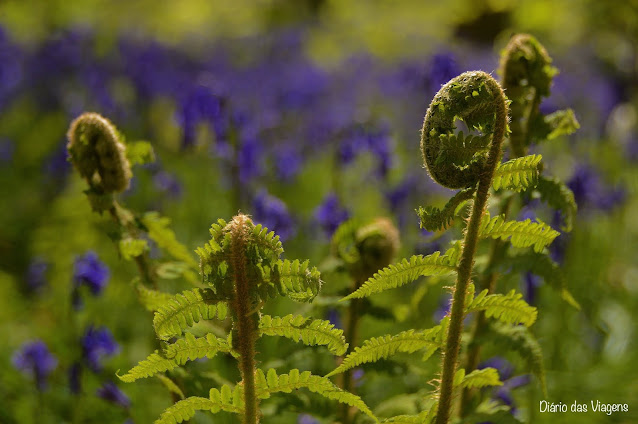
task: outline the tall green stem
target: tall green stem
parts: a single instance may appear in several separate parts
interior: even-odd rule
[[[345,338],[349,343],[349,347],[346,355],[353,351],[357,344],[359,328],[359,320],[361,313],[361,299],[352,299],[349,304],[345,332]],[[349,368],[342,374],[340,387],[345,391],[355,394],[355,390],[352,372]],[[354,421],[355,409],[344,403],[341,407],[341,424],[350,424]],[[353,280],[352,292],[356,291],[362,285],[364,281],[358,278]]]
[[[230,258],[234,275],[235,287],[234,297],[232,301],[234,311],[236,315],[239,357],[239,366],[244,388],[244,402],[245,408],[243,424],[257,424],[259,420],[258,398],[256,397],[255,380],[256,365],[255,360],[255,345],[257,337],[257,326],[256,313],[251,307],[250,301],[251,297],[250,282],[247,271],[246,254],[248,239],[250,232],[245,216],[243,220],[237,218],[233,220],[233,226],[231,234],[231,245]]]
[[[485,81],[497,98],[494,103],[495,111],[494,132],[485,168],[480,175],[476,194],[464,240],[463,249],[459,265],[456,284],[451,308],[450,321],[443,361],[439,403],[436,424],[447,424],[449,420],[453,393],[453,379],[456,372],[465,308],[464,302],[473,267],[474,257],[476,250],[481,219],[486,205],[495,169],[500,159],[501,153],[501,148],[507,125],[507,107],[505,95],[497,82],[490,78]]]

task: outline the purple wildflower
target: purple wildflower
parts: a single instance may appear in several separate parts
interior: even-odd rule
[[[48,376],[57,366],[57,358],[51,354],[46,344],[42,340],[37,340],[23,345],[21,349],[14,354],[12,361],[15,368],[21,370],[22,372],[35,378],[37,388],[41,391],[46,388],[46,380]]]
[[[567,184],[574,194],[574,196],[580,210],[593,209],[599,209],[605,211],[609,211],[619,204],[623,202],[626,196],[625,190],[621,188],[605,186],[597,170],[587,164],[581,164],[576,169]]]
[[[328,321],[336,327],[334,328],[343,329],[343,326],[340,313],[339,312],[336,308],[330,308],[326,313],[325,317]]]
[[[529,272],[524,274],[522,279],[524,298],[528,304],[533,305],[535,304],[537,288],[542,284],[542,279],[536,275]]]
[[[24,281],[25,280],[26,284],[31,291],[35,292],[40,290],[47,285],[47,281],[46,274],[49,267],[49,264],[41,258],[34,258],[28,266]]]
[[[130,400],[114,383],[109,381],[105,383],[96,391],[96,395],[101,398],[125,409],[129,408],[131,404]]]
[[[159,192],[167,194],[170,198],[179,198],[182,193],[182,186],[179,181],[175,175],[165,171],[160,171],[155,173],[153,177],[153,183],[155,187]]]
[[[454,55],[448,52],[441,52],[432,56],[430,60],[427,78],[430,90],[434,93],[438,92],[442,85],[446,83],[451,79],[458,75],[461,71]]]
[[[341,205],[340,202],[335,193],[330,193],[325,197],[323,201],[315,210],[314,217],[317,222],[328,237],[331,237],[334,232],[340,224],[350,218],[350,214],[348,210]]]
[[[254,209],[254,217],[255,221],[274,231],[278,235],[283,242],[293,236],[295,232],[293,220],[287,207],[284,202],[276,197],[269,194],[263,189],[255,196],[253,205]]]
[[[11,140],[4,138],[0,139],[0,164],[4,164],[8,163],[12,161],[15,150],[15,143]]]
[[[297,424],[319,424],[319,421],[315,418],[308,414],[300,414],[299,416],[298,414]]]
[[[107,284],[109,277],[109,270],[107,266],[100,261],[96,253],[92,251],[88,251],[84,256],[77,257],[74,264],[74,272],[73,277],[74,287],[78,288],[84,285],[88,287],[93,295],[99,295]]]
[[[289,181],[297,175],[302,165],[302,158],[298,151],[293,146],[280,148],[275,154],[275,169],[277,176],[280,180],[285,182]]]
[[[90,369],[95,372],[100,372],[102,368],[102,359],[106,356],[111,356],[115,354],[119,351],[119,346],[115,341],[109,329],[105,327],[103,327],[96,329],[91,324],[87,329],[81,341],[83,357]]]

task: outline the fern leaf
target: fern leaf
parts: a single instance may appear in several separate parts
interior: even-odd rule
[[[474,188],[467,188],[456,193],[446,204],[442,210],[434,207],[420,207],[417,211],[420,221],[420,227],[429,231],[434,231],[443,230],[451,226],[460,205],[473,197],[475,190]]]
[[[361,347],[356,347],[351,353],[347,355],[339,366],[334,370],[325,376],[328,377],[341,373],[365,363],[375,362],[381,359],[386,359],[392,356],[398,352],[411,353],[421,349],[427,348],[431,355],[440,345],[440,337],[442,329],[440,325],[427,330],[419,331],[411,329],[395,335],[387,335],[366,340]]]
[[[561,181],[555,178],[547,177],[540,177],[536,187],[541,196],[541,200],[545,202],[553,208],[558,210],[563,218],[564,224],[561,229],[567,232],[571,231],[577,211],[577,205],[573,193],[569,187]]]
[[[391,418],[385,419],[380,422],[383,424],[429,424],[433,423],[436,417],[436,413],[438,408],[438,402],[436,402],[426,410],[422,412],[417,415],[406,415],[396,416]]]
[[[221,391],[215,389],[211,389],[209,398],[197,397],[189,397],[174,404],[165,410],[155,424],[177,424],[189,420],[194,416],[196,411],[209,411],[213,413],[217,413],[223,411],[240,414],[243,412],[243,406],[239,406],[235,400],[241,393],[236,389],[233,393],[228,386],[224,385]]]
[[[515,247],[519,247],[523,248],[532,246],[535,251],[542,252],[543,248],[551,243],[560,233],[554,230],[549,226],[541,221],[533,222],[528,219],[524,221],[506,221],[502,215],[491,218],[487,211],[481,222],[479,233],[479,237],[484,238],[499,238],[503,240],[510,239],[511,244]]]
[[[147,212],[142,218],[143,225],[147,228],[149,237],[156,242],[159,247],[166,250],[173,257],[178,260],[185,262],[191,266],[196,267],[197,263],[187,248],[182,244],[177,241],[175,234],[170,227],[170,218],[162,217],[156,212]]]
[[[164,304],[173,297],[171,294],[155,290],[150,289],[146,287],[142,284],[138,282],[134,286],[138,296],[140,303],[149,311],[154,312],[158,310],[162,304]]]
[[[500,386],[504,384],[500,380],[498,372],[495,368],[488,367],[483,369],[473,371],[469,374],[465,375],[464,369],[459,369],[455,377],[455,381],[460,374],[461,376],[459,386],[463,388],[479,388],[493,386]]]
[[[175,382],[166,376],[162,374],[156,374],[155,376],[159,379],[166,388],[172,393],[176,394],[180,399],[184,399],[185,397],[183,391],[179,388]]]
[[[163,340],[167,340],[174,336],[178,336],[187,328],[193,325],[201,319],[207,320],[216,318],[222,320],[226,317],[228,308],[226,303],[210,289],[192,289],[173,296],[159,308],[155,314],[153,322],[156,333],[159,338]]]
[[[298,315],[297,316],[289,315],[283,317],[272,317],[268,315],[263,315],[260,320],[259,325],[260,333],[264,335],[281,336],[289,338],[297,342],[301,341],[306,345],[310,346],[319,345],[324,345],[333,353],[339,356],[344,354],[347,350],[348,345],[345,340],[343,330],[335,328],[329,321],[321,320],[314,320]]]
[[[436,165],[451,164],[458,168],[463,168],[467,166],[478,158],[481,158],[488,148],[490,140],[490,136],[476,136],[469,134],[465,136],[462,131],[457,134],[442,134],[440,137],[439,154],[435,163]]]
[[[279,260],[273,268],[272,277],[272,282],[275,286],[280,294],[299,302],[311,302],[318,294],[322,284],[319,271],[314,267],[309,267],[309,261],[300,262],[299,260],[290,261],[288,260]],[[269,298],[270,293],[264,295]]]
[[[523,360],[527,361],[528,368],[536,377],[539,381],[545,397],[547,393],[545,373],[543,362],[543,353],[540,345],[534,336],[526,327],[520,326],[513,326],[494,323],[490,326],[490,330],[479,342],[494,344],[506,349],[516,351]]]
[[[368,280],[357,290],[341,300],[347,300],[355,298],[362,298],[391,289],[399,287],[414,281],[423,276],[448,275],[456,272],[460,249],[461,248],[457,245],[450,249],[442,256],[439,251],[425,257],[421,255],[412,256],[409,261],[405,259],[401,262],[387,267],[381,270]]]
[[[379,422],[364,402],[357,396],[353,394],[342,390],[332,383],[328,378],[314,375],[312,375],[309,371],[301,372],[297,369],[293,369],[287,374],[278,375],[274,369],[269,369],[265,376],[262,370],[257,370],[256,381],[256,394],[261,399],[266,399],[270,397],[272,393],[280,392],[289,393],[300,388],[305,388],[326,398],[355,407],[376,421]]]
[[[493,182],[493,187],[495,190],[504,189],[516,191],[520,192],[536,185],[538,180],[539,172],[539,167],[542,157],[541,155],[530,155],[511,160],[504,163],[499,164],[495,172]]]
[[[565,277],[559,265],[553,261],[546,255],[533,252],[526,253],[508,257],[502,264],[502,268],[517,272],[530,272],[542,278],[551,287],[558,292],[563,300],[576,309],[580,310],[581,306],[575,299],[568,289]]]
[[[253,242],[259,246],[268,250],[272,253],[273,256],[278,257],[282,254],[284,250],[281,242],[279,236],[275,235],[274,231],[270,231],[265,227],[260,224],[253,227]]]
[[[347,263],[356,263],[359,259],[359,253],[355,246],[355,239],[357,230],[361,227],[361,223],[355,219],[350,219],[340,224],[337,228],[334,233],[331,240],[331,247],[333,255],[341,259]]]
[[[219,352],[224,352],[229,353],[232,349],[226,340],[218,338],[212,334],[208,334],[204,337],[197,338],[190,333],[186,333],[185,338],[167,346],[165,350],[166,358],[174,361],[181,366],[187,362],[206,357],[213,358]]]
[[[122,376],[117,376],[123,381],[129,383],[138,380],[138,379],[150,377],[163,372],[176,368],[178,365],[174,360],[165,358],[159,354],[157,350],[144,360],[140,362],[126,374]]]
[[[488,295],[487,288],[477,295],[466,307],[466,313],[484,310],[487,317],[493,317],[502,322],[509,324],[522,324],[528,327],[534,324],[537,317],[537,309],[529,305],[522,299],[522,295],[512,290],[507,295],[499,294]]]
[[[572,109],[567,109],[565,110],[560,110],[546,116],[537,115],[530,127],[532,129],[530,135],[533,140],[538,143],[546,140],[550,140],[563,135],[567,135],[571,134],[581,127]]]

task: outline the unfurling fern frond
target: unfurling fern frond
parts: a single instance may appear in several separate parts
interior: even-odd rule
[[[331,247],[333,255],[347,263],[356,263],[359,259],[359,253],[356,247],[356,235],[357,231],[361,226],[361,222],[355,219],[350,219],[340,224],[334,233],[331,240]]]
[[[275,235],[274,231],[270,231],[265,227],[260,224],[253,226],[252,231],[253,235],[252,242],[259,246],[259,247],[269,251],[274,257],[278,257],[282,254],[284,250],[282,244],[278,235]]]
[[[294,390],[305,388],[326,398],[355,407],[376,421],[379,422],[364,402],[357,396],[353,394],[342,390],[333,384],[328,378],[314,375],[307,371],[300,373],[298,369],[293,369],[287,374],[278,375],[274,369],[269,369],[266,375],[262,371],[258,369],[256,375],[256,395],[261,399],[265,399],[270,398],[271,394],[279,392],[290,393]]]
[[[469,374],[465,375],[465,369],[461,368],[457,370],[454,379],[455,386],[469,389],[504,385],[500,380],[498,372],[495,368],[488,367],[483,369],[473,371]]]
[[[156,351],[140,362],[126,374],[122,376],[117,376],[123,381],[129,383],[138,380],[138,379],[150,377],[163,372],[171,370],[177,367],[178,365],[174,360],[166,358],[160,355],[158,351]]]
[[[204,337],[197,338],[190,333],[186,333],[185,338],[167,346],[165,350],[166,358],[172,360],[181,365],[187,362],[206,357],[210,359],[220,352],[231,353],[231,347],[227,340],[218,338],[212,334],[208,334]]]
[[[139,301],[148,311],[153,312],[157,311],[161,306],[174,297],[171,294],[155,290],[150,289],[146,287],[142,284],[138,282],[134,284],[135,289],[137,293]]]
[[[241,398],[241,386],[237,385],[233,391],[228,386],[224,385],[221,390],[215,389],[211,389],[209,398],[197,397],[189,397],[174,404],[165,410],[155,424],[177,424],[189,420],[194,416],[196,411],[209,411],[213,413],[217,413],[223,411],[240,414],[243,412],[243,406]]]
[[[486,318],[492,317],[502,322],[509,324],[522,324],[528,327],[534,323],[537,317],[537,309],[527,304],[522,298],[522,294],[517,293],[513,290],[506,295],[498,294],[487,295],[488,291],[486,288],[474,298],[466,307],[466,313],[478,311],[485,311]]]
[[[411,353],[421,349],[427,348],[430,355],[441,345],[442,324],[431,329],[420,331],[412,330],[408,330],[395,335],[387,335],[366,340],[361,347],[356,347],[351,353],[347,355],[339,366],[334,370],[325,376],[328,377],[341,373],[365,363],[375,362],[381,359],[386,359],[398,352]]]
[[[536,252],[542,252],[544,247],[549,245],[560,233],[541,221],[533,222],[528,219],[524,221],[506,221],[502,215],[491,218],[487,211],[481,222],[479,232],[479,237],[484,238],[499,238],[503,240],[510,239],[511,244],[515,247],[519,247],[523,248],[532,246]]]
[[[573,193],[566,184],[556,178],[546,177],[540,177],[536,189],[541,194],[541,200],[545,202],[553,208],[558,210],[563,218],[564,224],[561,229],[567,232],[571,231],[577,210],[577,206]]]
[[[464,168],[479,158],[483,158],[487,153],[491,139],[491,136],[475,136],[469,133],[466,137],[461,130],[458,134],[441,134],[439,138],[440,142],[438,156],[435,162],[436,166],[451,164],[460,169]]]
[[[367,297],[373,294],[405,285],[423,276],[448,275],[456,272],[460,249],[460,245],[456,245],[441,256],[439,251],[425,257],[421,255],[412,256],[409,261],[406,259],[396,264],[390,265],[376,273],[362,285],[359,289],[342,299],[344,300]]]
[[[336,355],[343,355],[347,350],[348,346],[343,335],[343,330],[335,328],[329,321],[321,320],[314,320],[298,315],[297,316],[289,315],[282,317],[272,317],[268,315],[264,315],[260,318],[259,327],[260,333],[264,335],[281,336],[289,338],[295,341],[301,341],[306,345],[310,346],[319,345],[325,345],[330,351]]]
[[[525,253],[507,257],[502,266],[503,269],[508,269],[515,272],[529,272],[542,278],[551,287],[559,293],[562,299],[576,309],[580,311],[581,307],[568,289],[565,277],[559,265],[552,260],[549,256],[533,252],[527,252]]]
[[[539,167],[542,157],[541,155],[530,155],[510,160],[500,164],[496,168],[492,185],[495,190],[504,189],[516,191],[520,192],[536,185],[538,180],[539,172]]]
[[[456,193],[446,204],[441,210],[435,207],[420,207],[417,211],[420,221],[420,227],[429,231],[443,230],[449,227],[452,223],[458,210],[460,205],[473,197],[475,190],[474,188],[467,188]]]
[[[202,319],[208,320],[217,318],[221,320],[225,319],[228,309],[226,302],[211,289],[196,289],[188,290],[174,296],[160,307],[155,314],[153,322],[156,333],[159,338],[166,341],[172,337],[179,336],[186,328],[190,327]]]
[[[320,274],[316,267],[309,267],[309,261],[300,262],[299,260],[290,261],[288,260],[279,260],[274,266],[271,275],[271,282],[279,294],[290,298],[299,302],[311,302],[317,295],[321,287],[321,283]],[[268,284],[262,284],[259,289],[262,291],[262,299],[273,296],[272,290],[268,290],[272,287]]]
[[[489,328],[490,330],[479,342],[488,342],[492,344],[500,346],[504,349],[516,351],[523,360],[527,362],[528,368],[536,377],[539,381],[544,394],[546,395],[547,391],[546,386],[545,371],[543,363],[543,356],[541,346],[531,332],[526,327],[518,326],[505,325],[497,323],[492,323]]]

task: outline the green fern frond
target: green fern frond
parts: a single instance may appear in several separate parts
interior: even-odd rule
[[[355,239],[357,230],[361,227],[361,223],[355,219],[350,219],[340,224],[337,228],[334,233],[331,240],[331,246],[333,253],[333,255],[343,260],[348,263],[356,263],[359,259],[359,253],[355,246]]]
[[[375,362],[381,359],[386,359],[392,356],[398,352],[412,353],[421,349],[428,348],[428,352],[432,353],[442,345],[439,342],[442,329],[440,325],[427,330],[417,331],[412,329],[393,335],[388,335],[372,338],[363,342],[362,347],[357,347],[349,354],[344,359],[340,365],[326,376],[327,378],[366,363]]]
[[[565,223],[560,229],[567,232],[571,231],[577,210],[577,205],[573,193],[566,184],[556,178],[548,177],[540,177],[536,187],[541,196],[541,200],[545,202],[551,207],[560,211]]]
[[[564,110],[560,110],[546,116],[538,114],[530,125],[531,130],[530,135],[533,142],[538,143],[547,140],[553,139],[563,135],[568,135],[573,133],[581,127],[572,109],[566,109]]]
[[[243,405],[241,405],[241,394],[237,386],[233,392],[228,386],[223,385],[221,392],[217,389],[211,389],[209,398],[197,397],[189,397],[174,404],[165,410],[155,424],[177,424],[189,420],[194,416],[196,411],[209,411],[213,413],[217,413],[223,411],[240,414],[243,412]]]
[[[319,271],[314,267],[310,267],[308,260],[301,262],[298,260],[291,261],[287,260],[279,260],[273,268],[271,276],[272,282],[280,295],[289,297],[293,300],[300,302],[311,302],[318,294],[322,284]],[[262,294],[262,299],[272,296],[271,290]],[[267,285],[263,285],[266,289],[268,289]],[[263,291],[263,287],[259,288]]]
[[[446,204],[442,210],[434,207],[420,207],[417,211],[420,221],[420,227],[429,231],[434,231],[443,230],[451,226],[459,208],[462,203],[472,198],[476,188],[467,188],[456,193]]]
[[[281,336],[289,338],[297,342],[300,341],[309,346],[320,345],[324,345],[333,353],[339,356],[344,354],[347,350],[348,345],[345,340],[343,330],[335,328],[329,321],[321,320],[314,320],[298,315],[297,316],[289,315],[282,317],[272,317],[268,315],[264,315],[260,318],[259,329],[262,335]]]
[[[196,288],[175,295],[161,306],[155,314],[153,322],[156,333],[159,338],[163,340],[167,340],[174,336],[178,336],[187,328],[197,323],[201,319],[209,320],[217,318],[221,320],[225,319],[228,309],[227,304],[212,289],[202,289]]]
[[[287,374],[278,375],[274,369],[269,369],[266,375],[258,368],[256,376],[256,394],[259,399],[268,399],[273,393],[280,392],[289,393],[300,388],[305,388],[328,399],[333,400],[355,407],[376,421],[379,422],[364,402],[357,396],[353,394],[342,390],[332,383],[328,378],[314,375],[312,375],[309,371],[301,372],[297,369],[293,369]]]
[[[417,415],[402,415],[382,420],[380,424],[431,424],[436,417],[436,413],[438,408],[438,402],[434,402],[428,409],[423,411]]]
[[[159,308],[173,297],[171,294],[155,290],[150,289],[138,282],[133,284],[136,291],[140,302],[148,311],[153,312],[157,311]]]
[[[500,386],[504,384],[500,380],[498,372],[495,368],[488,367],[479,370],[477,369],[466,375],[464,369],[460,368],[457,372],[454,378],[455,386],[459,386],[463,388],[479,388],[493,386]]]
[[[218,338],[210,333],[203,337],[196,338],[193,334],[186,333],[185,338],[167,346],[165,350],[166,358],[172,360],[181,365],[187,362],[206,357],[210,359],[214,357],[219,352],[223,352],[227,353],[231,352],[231,347],[226,340]]]
[[[559,265],[555,262],[547,255],[541,254],[534,252],[528,252],[508,257],[502,264],[502,269],[508,269],[515,272],[529,272],[542,278],[551,287],[558,292],[563,300],[576,309],[580,310],[581,306],[575,299],[568,289],[565,277]]]
[[[355,298],[362,298],[391,289],[399,287],[414,281],[423,276],[448,275],[456,272],[460,248],[457,244],[442,256],[439,251],[425,257],[421,255],[412,256],[409,261],[406,259],[396,264],[391,265],[381,270],[368,280],[357,290],[341,300],[347,300]]]
[[[157,377],[168,390],[176,395],[181,399],[185,398],[183,391],[179,388],[175,382],[166,376],[162,374],[156,374],[155,377]]]
[[[138,379],[150,377],[163,372],[176,368],[178,365],[174,360],[168,359],[160,355],[157,350],[155,352],[149,355],[146,359],[141,361],[126,374],[122,376],[118,376],[120,380],[129,383],[138,380]]]
[[[542,157],[541,155],[530,155],[511,160],[500,164],[496,168],[492,184],[495,190],[504,189],[520,192],[536,185],[538,180],[539,172],[539,167]]]
[[[491,137],[487,136],[475,136],[469,133],[466,137],[462,131],[457,134],[444,134],[440,135],[439,154],[435,163],[436,165],[447,164],[453,164],[455,167],[462,168],[467,166],[478,158],[482,158],[488,149]]]
[[[260,224],[254,226],[252,230],[253,234],[253,238],[252,241],[260,247],[270,251],[274,257],[278,257],[282,254],[284,250],[281,242],[279,236],[275,235],[274,231],[270,231],[265,227]]]
[[[197,263],[189,251],[184,245],[177,241],[175,234],[170,227],[170,218],[162,217],[156,212],[148,212],[142,217],[141,221],[148,231],[149,237],[161,248],[165,250],[176,259],[184,262],[196,268]]]
[[[539,343],[530,331],[526,327],[520,326],[514,326],[494,323],[490,326],[490,330],[481,341],[502,347],[503,349],[512,350],[518,353],[522,359],[526,361],[529,369],[536,377],[539,381],[543,392],[546,397],[547,393],[545,371],[543,361],[543,355],[541,347]]]
[[[537,317],[537,309],[527,304],[522,298],[522,294],[517,293],[513,290],[506,295],[500,294],[487,295],[488,291],[486,288],[474,298],[466,307],[466,313],[484,310],[486,317],[493,317],[502,322],[509,324],[522,324],[528,327],[534,324]]]
[[[515,247],[519,247],[523,248],[533,246],[534,251],[542,252],[544,247],[550,244],[560,233],[541,221],[533,222],[528,219],[524,221],[506,221],[502,215],[491,218],[487,211],[481,222],[479,232],[479,237],[484,238],[499,238],[503,240],[510,239],[511,244]]]

